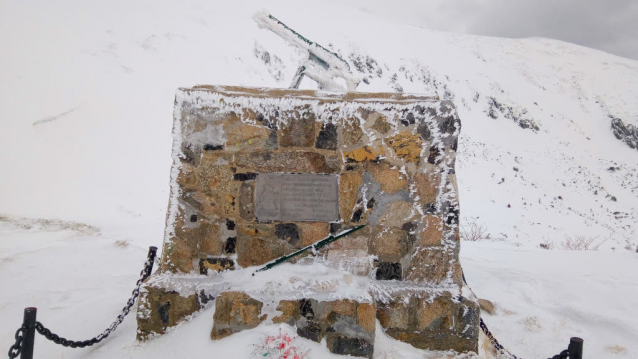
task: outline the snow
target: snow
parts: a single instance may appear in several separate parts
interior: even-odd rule
[[[562,351],[573,334],[585,338],[585,355],[598,358],[635,357],[638,351],[636,259],[638,210],[638,152],[616,139],[611,132],[609,114],[638,126],[638,62],[559,41],[537,38],[516,40],[444,33],[406,25],[396,14],[412,15],[410,1],[394,4],[388,13],[363,11],[356,1],[249,1],[231,5],[216,1],[188,0],[173,4],[142,1],[87,2],[68,0],[57,2],[0,2],[0,216],[0,255],[0,317],[0,344],[9,347],[25,306],[37,306],[39,320],[67,338],[84,339],[99,333],[112,322],[131,292],[150,245],[161,246],[170,189],[173,109],[176,88],[207,84],[286,88],[306,54],[255,23],[252,16],[262,7],[292,28],[350,62],[353,75],[365,77],[358,91],[399,91],[437,96],[454,101],[463,125],[456,164],[462,220],[475,218],[498,241],[462,242],[461,260],[468,282],[478,296],[497,302],[498,315],[484,317],[491,330],[508,349],[522,357],[548,357]],[[210,352],[220,357],[249,357],[251,343],[256,343],[263,333],[277,333],[279,326],[262,326],[215,343],[209,340],[212,323],[212,307],[165,336],[144,344],[134,342],[135,322],[129,317],[112,337],[92,349],[66,349],[37,338],[36,354],[52,357],[188,357]],[[608,240],[598,252],[547,251],[537,248],[545,240],[560,242],[567,236],[584,235]],[[423,357],[427,355],[388,338],[377,338],[378,357]],[[313,357],[331,358],[325,347],[301,339]],[[540,130],[522,129],[508,113],[520,120],[533,120]],[[316,88],[314,81],[304,78],[301,88]],[[504,108],[491,108],[492,98]]]

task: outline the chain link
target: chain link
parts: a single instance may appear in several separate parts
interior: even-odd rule
[[[121,312],[113,323],[103,332],[97,336],[91,339],[82,341],[74,341],[66,339],[54,333],[39,322],[36,322],[35,329],[42,335],[49,340],[55,343],[66,347],[77,348],[82,348],[96,344],[107,338],[122,323],[124,319],[129,313],[136,300],[139,295],[141,286],[144,280],[151,274],[154,258],[150,257],[145,263],[145,267],[141,272],[135,288],[132,292],[132,296],[128,299],[127,303],[123,308]],[[11,348],[13,349],[18,344],[18,355],[19,353],[19,341]],[[10,358],[14,358],[17,354],[13,357],[10,350]],[[18,334],[16,332],[16,340]],[[17,331],[23,330],[22,328]]]
[[[22,343],[24,336],[25,333],[28,328],[23,325],[23,326],[19,328],[16,332],[15,337],[15,342],[10,348],[8,354],[9,358],[12,359],[17,357],[20,355],[22,347]]]

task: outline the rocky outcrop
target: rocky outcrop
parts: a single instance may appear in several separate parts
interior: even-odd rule
[[[626,124],[619,118],[610,115],[612,132],[617,139],[627,144],[631,148],[638,149],[638,127],[631,124]]]

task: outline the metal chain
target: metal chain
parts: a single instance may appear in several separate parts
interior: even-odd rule
[[[569,349],[565,350],[563,350],[560,354],[556,355],[549,359],[568,359],[569,357]]]
[[[22,343],[24,336],[24,334],[28,328],[23,325],[23,326],[19,328],[16,332],[15,337],[15,341],[14,345],[11,346],[8,353],[9,358],[12,359],[17,357],[20,355],[22,347]]]
[[[509,356],[512,359],[519,359],[518,357],[511,353],[502,345],[498,342],[498,341],[489,330],[486,325],[482,318],[480,318],[480,327],[484,333],[490,340],[491,343],[496,350],[502,354]]]
[[[100,342],[109,336],[123,321],[127,314],[128,315],[138,296],[139,296],[140,288],[144,280],[151,274],[154,256],[148,259],[145,263],[145,267],[141,272],[135,288],[132,292],[132,295],[114,322],[103,332],[97,336],[91,339],[83,341],[74,341],[66,339],[54,333],[39,322],[36,322],[35,329],[42,335],[49,340],[57,344],[73,348],[83,348],[87,346],[91,346]],[[11,351],[10,353],[10,358],[16,358],[11,356]]]

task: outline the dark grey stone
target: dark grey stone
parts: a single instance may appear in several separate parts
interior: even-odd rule
[[[158,306],[158,313],[160,317],[160,319],[164,324],[168,324],[169,323],[169,319],[170,301],[167,301],[167,302]]]
[[[350,355],[360,357],[372,358],[374,347],[373,343],[361,338],[352,338],[339,335],[332,336],[329,340],[328,345],[329,350],[333,353],[343,355]]]
[[[336,150],[337,148],[337,128],[333,123],[328,123],[323,125],[321,130],[318,135],[315,147],[319,149]]]
[[[237,173],[233,175],[234,180],[240,181],[244,181],[253,180],[257,177],[257,173]]]
[[[304,327],[298,327],[297,332],[299,336],[316,342],[320,342],[322,338],[322,332],[321,327],[316,323],[312,322],[308,322]]]
[[[400,263],[386,262],[381,262],[377,265],[376,278],[378,280],[402,280],[402,269]]]
[[[287,242],[294,246],[299,242],[299,231],[297,225],[293,223],[280,223],[275,226],[275,233],[278,238]]]
[[[224,253],[230,254],[236,252],[236,246],[237,238],[235,237],[228,237],[224,245]]]
[[[430,140],[431,136],[431,132],[427,124],[428,123],[423,122],[419,124],[417,128],[417,132],[420,136],[422,140],[426,141]]]

